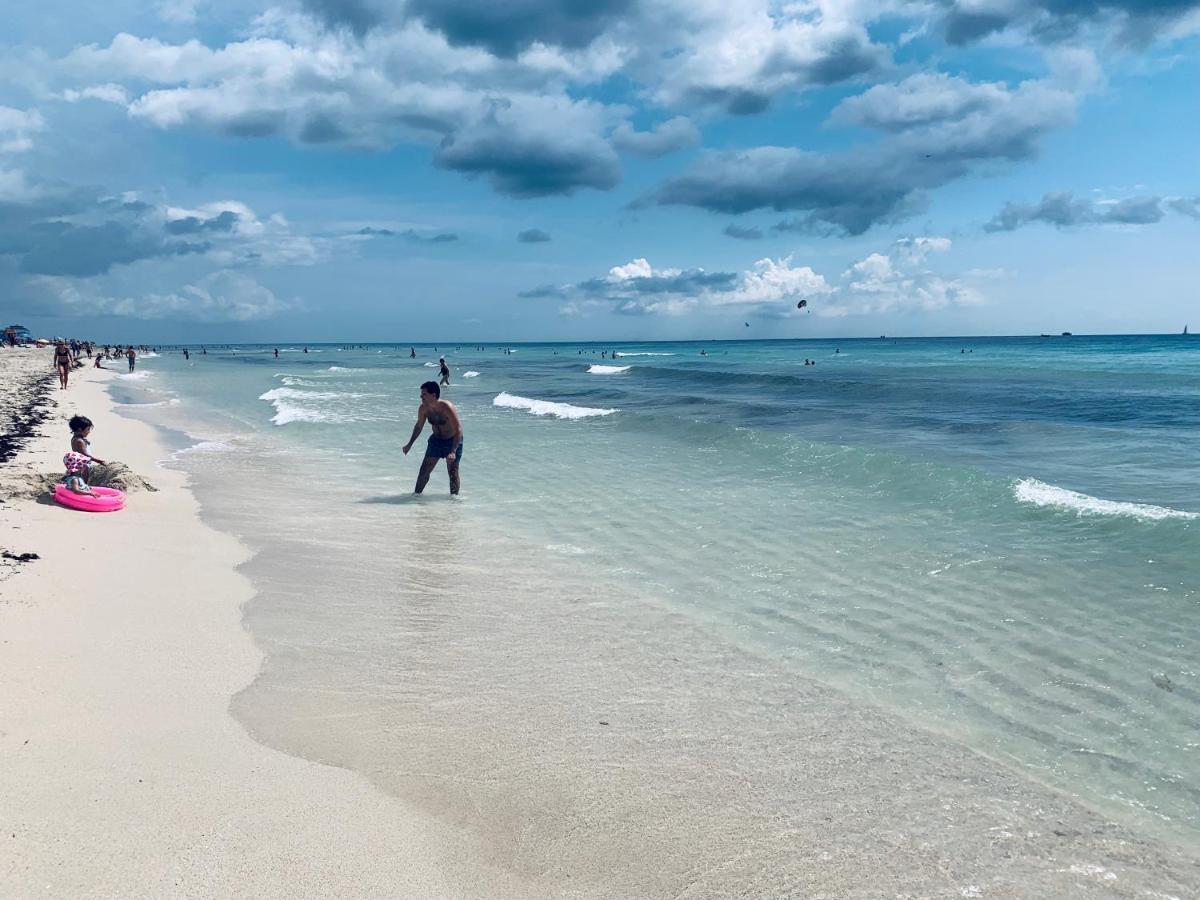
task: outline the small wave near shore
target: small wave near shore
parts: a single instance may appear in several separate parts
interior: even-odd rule
[[[1041,507],[1048,507],[1074,513],[1078,516],[1127,516],[1146,521],[1157,521],[1167,519],[1197,519],[1200,514],[1155,505],[1102,499],[1030,478],[1024,478],[1013,484],[1013,494],[1019,502]]]
[[[502,392],[493,399],[493,406],[504,408],[522,409],[538,416],[552,416],[563,419],[576,419],[599,416],[607,416],[620,411],[614,408],[591,408],[556,402],[527,398]]]

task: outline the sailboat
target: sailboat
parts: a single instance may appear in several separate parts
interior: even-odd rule
[[[1185,336],[1187,336],[1189,332],[1188,331],[1188,327],[1185,323],[1182,334]]]

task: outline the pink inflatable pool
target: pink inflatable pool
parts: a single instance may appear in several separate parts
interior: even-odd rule
[[[58,484],[55,489],[54,495],[57,502],[67,507],[90,512],[108,512],[120,510],[124,505],[124,494],[119,490],[102,487],[93,487],[91,495],[75,493],[62,484]]]

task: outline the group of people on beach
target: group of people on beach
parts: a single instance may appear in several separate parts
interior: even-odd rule
[[[89,358],[94,358],[93,368],[104,368],[102,361],[125,357],[130,374],[135,371],[138,350],[132,345],[105,345],[98,347],[94,342],[60,339],[55,343],[53,355],[53,364],[58,376],[60,389],[68,389],[70,370],[84,365],[81,359],[85,354]],[[143,352],[148,349],[142,346]]]

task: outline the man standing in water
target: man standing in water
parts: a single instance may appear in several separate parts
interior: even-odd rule
[[[440,385],[450,386],[449,378],[450,376],[450,370],[444,356],[439,358],[440,372]]]
[[[137,354],[133,347],[129,346],[127,349],[126,354],[128,365],[128,371],[131,373],[135,371],[136,358]]]
[[[446,458],[451,495],[458,495],[460,487],[459,468],[463,451],[463,429],[455,407],[451,402],[440,399],[440,386],[435,382],[429,381],[422,384],[420,390],[421,402],[416,423],[408,443],[401,448],[406,456],[428,421],[434,432],[429,438],[425,455],[415,487],[415,494],[422,494],[439,459]]]

